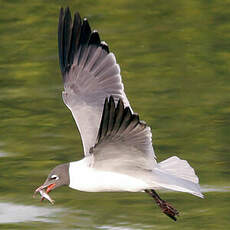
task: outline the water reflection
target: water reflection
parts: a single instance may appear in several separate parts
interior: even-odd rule
[[[230,192],[230,186],[219,186],[219,187],[211,185],[205,185],[201,186],[201,191],[202,193],[213,192]]]
[[[0,203],[0,224],[11,223],[27,222],[34,221],[47,222],[51,222],[53,223],[58,222],[58,218],[53,218],[60,212],[64,210],[59,208],[54,208],[46,207],[48,208],[42,207],[38,207],[30,205],[26,205],[10,203]]]
[[[1,149],[5,146],[4,145],[1,141],[0,143],[0,157],[4,157],[8,155],[9,154],[5,152]]]
[[[100,226],[96,227],[96,229],[111,230],[141,230],[143,229],[143,225],[140,229],[140,227],[135,228],[135,227],[130,228],[132,227],[119,227],[108,225],[103,225],[105,226]],[[129,223],[123,223],[126,225]],[[121,222],[120,224],[122,224]]]
[[[8,154],[0,150],[0,157],[4,157],[8,155]]]

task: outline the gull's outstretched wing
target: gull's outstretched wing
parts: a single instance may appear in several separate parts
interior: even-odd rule
[[[131,108],[124,92],[124,88],[121,80],[120,69],[116,61],[114,54],[110,52],[106,43],[100,41],[99,34],[95,31],[91,32],[87,19],[81,20],[80,15],[76,12],[72,23],[71,14],[69,8],[65,9],[61,8],[60,12],[58,34],[59,56],[59,61],[64,83],[64,87],[63,98],[64,102],[71,111],[80,132],[84,148],[84,152],[86,156],[89,154],[89,148],[95,145],[98,131],[102,114],[104,101],[106,97],[113,95],[115,101],[122,99],[125,106]]]
[[[88,163],[89,167],[95,168],[98,172],[107,171],[108,173],[114,173],[121,174],[139,179],[144,182],[149,186],[149,189],[161,187],[178,191],[187,192],[202,197],[197,177],[194,171],[187,162],[174,156],[158,164],[157,165],[152,145],[151,130],[144,122],[140,121],[138,115],[131,113],[129,107],[124,108],[124,104],[120,98],[116,106],[112,95],[110,98],[105,100],[103,113],[97,138],[97,143],[90,150],[90,155]],[[132,191],[128,186],[126,191]]]
[[[117,107],[112,96],[110,98],[105,100],[102,118],[96,144],[90,151],[93,157],[92,167],[97,168],[100,170],[106,170],[114,172],[129,174],[137,173],[139,170],[144,171],[152,171],[156,163],[154,151],[152,145],[152,136],[150,128],[142,121],[140,121],[137,114],[132,114],[129,107],[124,108],[124,105],[121,99],[117,102]]]

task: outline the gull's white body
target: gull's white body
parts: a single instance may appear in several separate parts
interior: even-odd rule
[[[142,189],[150,186],[143,181],[134,177],[115,172],[103,171],[90,167],[87,158],[82,159],[82,160],[70,163],[69,171],[70,179],[70,183],[69,187],[82,191],[89,192],[109,192],[107,191],[116,192],[120,191],[135,192],[139,192],[144,190]],[[74,175],[78,175],[77,177]]]
[[[175,156],[168,159],[159,163],[151,170],[141,170],[137,172],[133,171],[127,175],[123,173],[113,171],[103,170],[98,169],[93,167],[92,166],[94,160],[92,155],[92,157],[86,157],[79,161],[71,162],[69,168],[70,182],[69,187],[82,191],[89,192],[120,192],[124,191],[129,192],[140,192],[146,189],[155,189],[159,188],[170,189],[176,191],[187,192],[199,197],[203,197],[200,191],[199,183],[198,178],[195,174],[194,171],[186,160],[182,160]]]

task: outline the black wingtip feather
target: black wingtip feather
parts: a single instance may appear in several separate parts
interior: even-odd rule
[[[104,111],[102,119],[103,120],[101,128],[101,138],[105,138],[104,137],[106,134],[108,129],[109,117],[109,109],[110,111],[109,104],[107,97],[105,100],[104,107]]]
[[[98,134],[97,141],[98,141],[103,138],[103,133],[105,133],[105,126],[108,126],[108,123],[106,117],[107,119],[108,109],[108,98],[105,98],[103,111],[102,115],[101,122]]]
[[[87,18],[84,18],[83,23],[81,29],[80,41],[79,45],[82,45],[83,46],[87,44],[89,40],[91,33],[91,29],[88,22]]]
[[[104,51],[105,50],[108,54],[109,52],[109,48],[106,42],[102,41],[100,45]]]
[[[123,117],[124,109],[124,105],[122,100],[120,98],[117,105],[117,106],[115,110],[115,118],[114,125],[112,133],[115,134],[119,129],[121,125]]]
[[[110,135],[113,129],[114,125],[115,109],[115,102],[113,97],[111,96],[110,95],[109,102],[109,119],[107,131],[107,135]]]
[[[81,18],[78,12],[74,14],[74,19],[72,29],[72,33],[70,49],[69,56],[69,65],[72,65],[74,60],[75,54],[76,54],[79,42],[81,30]]]
[[[131,110],[128,106],[124,108],[124,104],[122,100],[120,98],[115,106],[115,102],[113,96],[110,96],[110,99],[106,98],[104,103],[104,107],[101,121],[99,130],[98,132],[97,143],[96,145],[104,139],[109,137],[118,136],[122,135],[122,134],[126,129],[130,130],[134,129],[137,125],[141,128],[145,128],[146,124],[139,120],[139,118],[138,114],[132,114]]]
[[[99,46],[101,42],[100,39],[98,32],[96,30],[92,32],[89,40],[89,45],[95,45]]]
[[[71,14],[69,7],[65,8],[61,7],[59,16],[58,35],[59,60],[60,68],[64,79],[66,72],[68,72],[72,65],[77,51],[81,48],[78,62],[80,60],[83,54],[85,49],[84,47],[90,45],[94,45],[99,46],[109,54],[109,49],[107,44],[105,42],[101,42],[99,35],[97,31],[92,32],[89,24],[87,18],[82,19],[77,11],[74,15],[73,23],[72,21]]]

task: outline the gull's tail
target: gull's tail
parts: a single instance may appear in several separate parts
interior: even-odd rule
[[[154,169],[154,183],[163,188],[178,191],[190,193],[199,197],[203,198],[203,196],[200,190],[199,181],[199,180],[195,173],[193,168],[189,165],[187,161],[179,159],[178,157],[174,156],[173,156],[159,163],[157,168]]]

